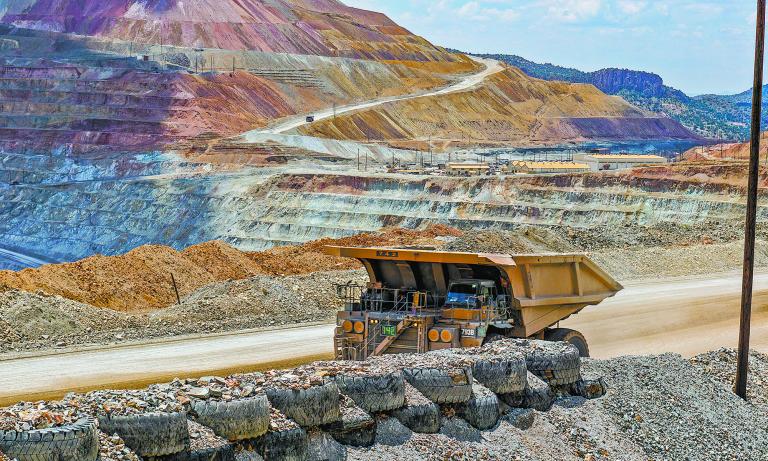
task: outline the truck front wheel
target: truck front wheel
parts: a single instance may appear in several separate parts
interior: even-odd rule
[[[565,328],[559,328],[555,329],[546,330],[544,337],[545,341],[560,342],[566,342],[576,347],[578,349],[580,357],[588,357],[590,356],[588,344],[583,334],[577,331]]]

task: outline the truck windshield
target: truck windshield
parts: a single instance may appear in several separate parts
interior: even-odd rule
[[[451,286],[447,295],[446,300],[446,304],[462,304],[473,303],[477,295],[477,284],[456,284]]]

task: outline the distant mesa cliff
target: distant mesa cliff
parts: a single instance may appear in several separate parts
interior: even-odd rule
[[[669,88],[665,86],[662,78],[655,74],[647,72],[611,68],[609,69],[604,69],[591,73],[591,82],[601,90],[609,94],[616,94],[625,90],[633,91],[645,97],[663,97],[667,95]]]

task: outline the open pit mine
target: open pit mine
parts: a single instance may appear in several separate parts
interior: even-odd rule
[[[698,146],[680,155],[638,156],[654,145],[707,145],[695,130],[587,85],[539,80],[501,62],[454,53],[408,31],[384,15],[329,0],[0,0],[0,406],[0,461],[112,461],[529,460],[768,459],[768,206],[768,169],[760,170],[754,351],[749,404],[732,395],[734,352],[738,298],[746,188],[744,145]],[[606,152],[606,146],[636,146],[632,155]]]
[[[393,226],[413,227],[432,221],[495,229],[515,220],[588,224],[589,203],[568,212],[570,199],[553,188],[551,194],[511,181],[449,181],[356,173],[359,157],[373,170],[384,172],[386,163],[411,161],[436,126],[443,145],[554,143],[585,140],[692,139],[697,137],[671,120],[635,108],[588,85],[572,85],[535,80],[501,63],[477,61],[436,46],[398,26],[384,15],[348,7],[336,1],[295,0],[232,2],[189,1],[182,3],[111,1],[97,2],[7,0],[0,3],[0,194],[2,198],[2,267],[16,269],[46,262],[74,261],[94,254],[121,254],[143,244],[158,243],[178,248],[219,238],[246,251]],[[596,211],[595,222],[620,219],[609,212]],[[467,192],[445,198],[445,192],[457,187]],[[639,207],[634,197],[620,211]],[[540,194],[552,195],[547,200],[530,202]],[[615,201],[602,195],[587,202]],[[304,123],[307,116],[316,116],[316,123]]]

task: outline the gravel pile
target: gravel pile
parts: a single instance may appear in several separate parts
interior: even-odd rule
[[[395,371],[387,362],[368,360],[370,361],[319,361],[299,368],[311,367],[317,373],[327,376],[332,377],[342,374],[348,376],[379,376],[391,373]]]
[[[398,354],[375,357],[370,359],[372,363],[385,369],[388,368],[393,371],[396,371],[411,368],[435,368],[447,371],[459,371],[467,368],[471,368],[474,361],[468,356],[438,353],[427,353],[423,354]]]
[[[149,316],[152,323],[177,324],[192,324],[204,329],[221,328],[222,322],[230,328],[246,328],[252,325],[267,326],[308,322],[335,318],[336,313],[343,305],[336,295],[335,285],[351,281],[361,283],[367,282],[367,277],[363,271],[344,271],[340,272],[324,272],[280,278],[265,276],[259,276],[244,280],[219,283],[206,286],[185,298],[182,304],[158,311]]]
[[[99,459],[102,461],[141,461],[137,454],[126,446],[124,441],[117,435],[109,435],[99,430]]]
[[[569,353],[573,351],[574,346],[563,342],[554,342],[539,340],[515,339],[505,339],[496,341],[475,350],[485,355],[496,356],[502,356],[508,354],[528,354],[538,352],[544,352],[554,354],[560,354]],[[467,354],[471,355],[471,352],[459,349],[452,352],[458,355]]]
[[[187,422],[190,438],[190,446],[191,452],[214,448],[219,448],[228,444],[227,440],[216,435],[213,430],[194,421],[190,420]]]
[[[270,405],[270,421],[269,430],[274,432],[277,431],[286,431],[296,429],[300,427],[296,422],[286,416],[279,410],[275,408]]]
[[[367,277],[363,271],[343,271],[277,278],[268,276],[259,276],[244,280],[216,283],[202,288],[183,300],[182,304],[148,314],[128,314],[90,306],[60,297],[12,290],[0,293],[0,353],[97,344],[115,344],[131,341],[191,334],[201,334],[322,321],[331,321],[342,306],[335,293],[334,283],[367,282]]]
[[[732,388],[735,382],[737,361],[737,350],[724,348],[719,350],[699,355],[689,360],[693,365],[716,380],[727,388]],[[749,360],[748,388],[748,398],[750,402],[768,412],[768,354],[752,351]]]
[[[169,384],[159,384],[150,386],[141,390],[111,390],[95,391],[85,394],[69,394],[62,401],[48,402],[47,407],[59,411],[69,408],[74,409],[82,414],[124,416],[155,412],[166,413],[173,413],[185,411],[189,411],[191,402],[189,398],[178,392]]]
[[[59,427],[76,422],[80,416],[80,412],[75,408],[69,407],[53,408],[45,402],[23,402],[13,406],[0,409],[0,430],[23,431],[52,428]]]
[[[188,379],[184,380],[176,379],[168,385],[179,395],[191,399],[221,401],[229,401],[248,398],[256,394],[254,386],[243,385],[241,381],[234,377],[225,378],[219,377],[210,376],[197,379]]]
[[[432,402],[419,391],[409,383],[406,380],[404,390],[405,388],[405,406],[417,406],[430,405]]]
[[[62,347],[73,342],[70,338],[85,337],[108,337],[110,332],[142,328],[145,324],[141,318],[91,306],[66,299],[60,296],[50,296],[41,292],[33,293],[16,290],[0,292],[0,353],[20,347],[32,349],[36,348],[57,346]]]
[[[344,418],[348,418],[354,420],[361,420],[368,417],[368,413],[357,405],[352,399],[342,393],[339,400],[340,406],[340,411]]]
[[[459,441],[440,434],[431,435],[411,434],[403,445],[391,446],[380,443],[369,449],[348,448],[349,460],[491,460],[558,461],[611,460],[634,461],[663,460],[768,460],[768,415],[760,407],[743,402],[730,392],[730,388],[680,356],[665,355],[656,357],[626,357],[604,361],[584,360],[584,373],[604,376],[608,386],[608,394],[603,398],[589,401],[579,398],[559,398],[550,412],[536,412],[533,427],[524,431],[503,420],[494,430],[482,432],[482,441]]]

